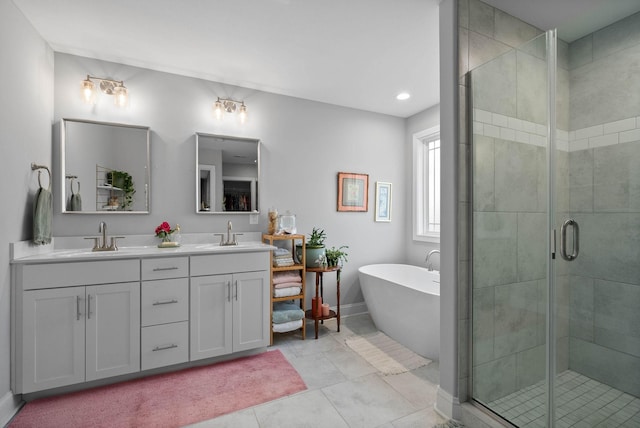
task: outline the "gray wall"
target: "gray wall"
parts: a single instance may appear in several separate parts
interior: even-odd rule
[[[637,169],[640,161],[640,12],[577,40],[570,45],[570,118],[571,130],[569,140],[569,211],[581,226],[581,254],[570,266],[570,368],[633,395],[640,396],[640,310],[640,267],[638,263],[640,244],[640,176]]]
[[[10,295],[9,242],[29,239],[32,235],[31,213],[33,209],[32,202],[37,186],[37,174],[30,169],[31,161],[51,167],[51,122],[53,115],[53,52],[10,0],[0,0],[0,79],[3,83],[2,98],[0,105],[0,148],[2,155],[3,166],[0,170],[0,177],[3,205],[0,211],[0,223],[4,226],[0,246],[0,425],[4,425],[15,407],[14,399],[10,391]],[[43,181],[45,187],[47,178],[45,171]]]
[[[342,305],[358,304],[361,311],[363,299],[357,281],[357,267],[368,263],[404,261],[406,252],[404,217],[398,216],[390,223],[375,223],[373,205],[376,180],[394,183],[393,210],[399,214],[409,203],[410,183],[405,173],[405,123],[404,119],[283,96],[145,69],[65,54],[55,53],[55,122],[67,117],[149,126],[151,130],[151,215],[61,215],[57,205],[54,220],[54,236],[94,235],[99,221],[106,220],[111,234],[152,234],[156,225],[163,221],[180,224],[183,233],[212,233],[225,231],[227,220],[232,220],[236,231],[266,231],[266,207],[274,206],[282,212],[289,210],[297,215],[297,229],[307,235],[315,225],[326,230],[328,246],[349,245],[349,260],[341,280]],[[262,142],[262,179],[260,183],[260,223],[251,226],[247,215],[195,215],[195,136],[196,132],[259,138]],[[340,213],[336,211],[337,175],[339,171],[369,173],[369,211],[365,213]],[[123,79],[130,92],[130,107],[123,110],[114,106],[111,98],[100,94],[96,106],[84,105],[79,96],[79,81],[87,74]],[[244,100],[249,110],[249,120],[243,127],[231,119],[218,124],[212,114],[212,104],[218,96]]]

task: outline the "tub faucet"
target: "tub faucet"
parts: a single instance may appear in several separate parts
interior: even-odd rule
[[[440,251],[436,249],[432,250],[427,254],[425,261],[425,262],[427,265],[427,270],[429,271],[433,271],[433,267],[431,262],[430,261],[431,257],[435,254],[440,254]]]

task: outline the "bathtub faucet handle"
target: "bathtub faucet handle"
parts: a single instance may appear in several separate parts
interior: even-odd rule
[[[436,249],[434,249],[429,252],[426,257],[425,262],[427,265],[427,270],[429,271],[433,271],[433,267],[431,262],[430,261],[431,257],[435,254],[440,254],[440,251]]]

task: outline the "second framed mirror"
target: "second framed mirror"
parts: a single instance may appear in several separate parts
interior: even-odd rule
[[[196,212],[201,214],[232,213],[249,213],[258,211],[258,185],[260,174],[260,141],[256,139],[203,133],[197,132],[196,137]]]

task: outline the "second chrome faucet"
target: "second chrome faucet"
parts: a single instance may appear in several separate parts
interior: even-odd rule
[[[117,239],[123,239],[123,236],[112,236],[110,240],[110,245],[107,245],[107,224],[103,220],[99,224],[98,232],[100,233],[100,236],[94,237],[87,237],[83,239],[94,239],[94,245],[92,251],[118,251],[117,243]]]
[[[237,239],[237,235],[238,236],[242,235],[242,233],[231,233],[232,229],[232,222],[228,221],[227,227],[226,240],[224,239],[225,235],[221,233],[217,233],[213,235],[216,236],[220,236],[221,238],[220,242],[220,246],[229,246],[238,245]]]

